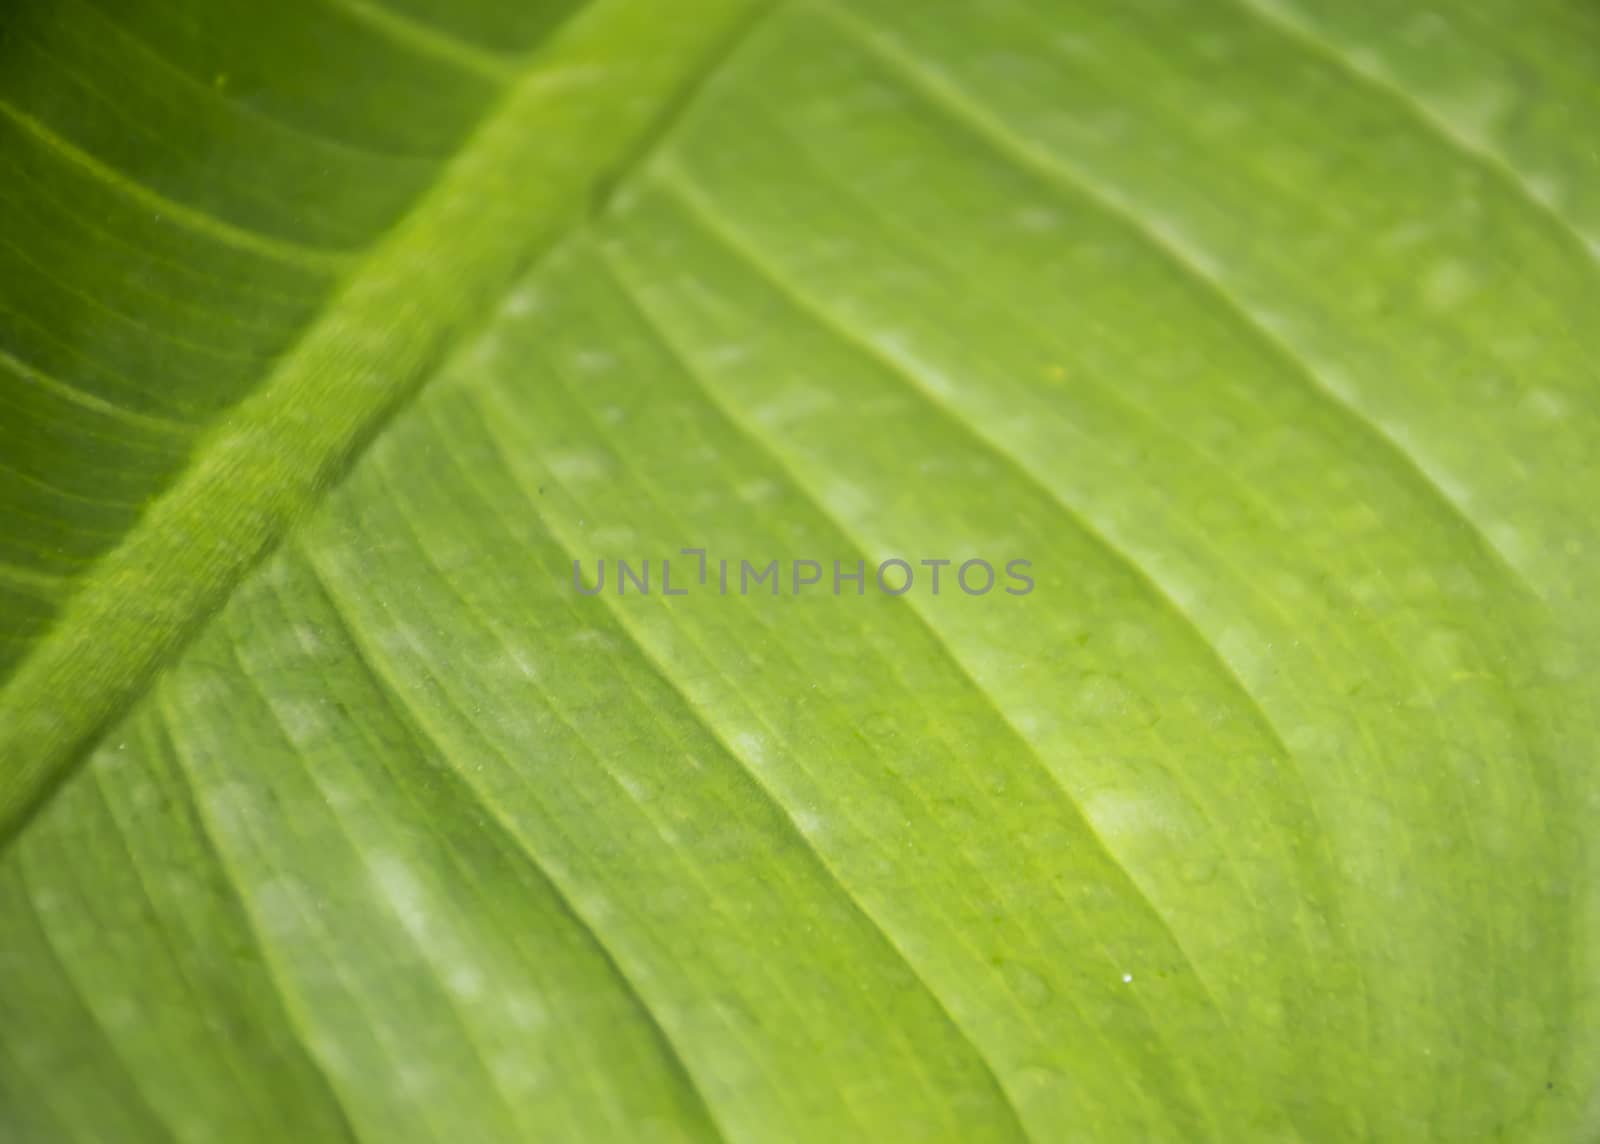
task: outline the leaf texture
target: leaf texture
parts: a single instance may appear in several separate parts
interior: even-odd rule
[[[78,1],[24,6],[4,35],[0,117],[9,181],[0,300],[6,679],[0,698],[0,808],[14,834],[0,861],[0,1135],[14,1139],[1589,1140],[1600,1128],[1594,770],[1600,307],[1600,19],[1588,5],[988,0],[566,5],[294,3],[267,25]],[[1032,592],[967,594],[958,565],[1030,560]],[[718,590],[719,561],[777,561],[778,588]],[[617,592],[617,559],[653,564],[652,592]],[[872,570],[893,558],[913,566],[912,591],[884,592]],[[613,578],[589,596],[572,579],[604,559]],[[794,560],[818,563],[819,586],[795,588]],[[951,560],[936,594],[920,560]]]

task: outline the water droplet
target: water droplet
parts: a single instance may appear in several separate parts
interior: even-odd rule
[[[1202,885],[1210,883],[1216,878],[1219,864],[1215,856],[1190,859],[1180,865],[1179,874],[1181,880],[1190,885]]]
[[[1069,1093],[1068,1081],[1057,1069],[1040,1065],[1027,1065],[1010,1074],[1007,1086],[1020,1111],[1042,1111],[1046,1109],[1061,1109]]]
[[[1023,1005],[1031,1009],[1040,1009],[1052,1000],[1054,993],[1048,982],[1035,971],[1027,966],[1015,961],[1006,961],[1001,968],[1008,987]]]

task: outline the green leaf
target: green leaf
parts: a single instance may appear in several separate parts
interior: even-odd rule
[[[1492,0],[1439,8],[1365,0],[589,0],[299,0],[268,6],[21,0],[0,29],[0,1140],[1593,1140],[1600,1127],[1600,900],[1597,896],[1600,412],[1600,11],[1574,0]]]

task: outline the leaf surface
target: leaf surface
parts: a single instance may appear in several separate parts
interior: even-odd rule
[[[0,663],[0,1135],[22,1139],[1588,1139],[1598,1128],[1594,757],[1600,288],[1599,19],[1578,3],[1419,5],[973,0],[429,5],[340,0],[240,18],[76,1],[24,6],[0,39],[5,218],[0,299],[4,656]],[[651,591],[618,592],[619,559],[649,570]],[[996,587],[973,595],[960,566],[985,559]]]

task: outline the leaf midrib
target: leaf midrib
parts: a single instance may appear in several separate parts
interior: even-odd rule
[[[582,222],[592,189],[631,166],[743,39],[774,0],[697,0],[695,13],[624,0],[598,0],[559,32],[489,112],[410,213],[349,272],[328,303],[274,370],[199,444],[187,469],[152,504],[143,519],[98,564],[0,694],[0,848],[10,843],[103,731],[141,695],[155,674],[201,631],[243,578],[314,506],[524,267],[566,229]]]

